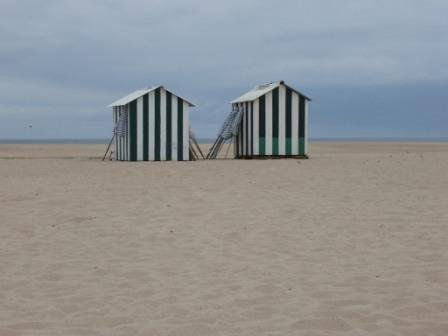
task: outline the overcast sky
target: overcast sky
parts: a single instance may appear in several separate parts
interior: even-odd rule
[[[0,138],[103,138],[111,136],[112,124],[109,103],[137,89],[161,84],[196,103],[198,107],[191,112],[192,125],[199,137],[213,137],[229,111],[229,101],[258,84],[282,79],[311,97],[311,137],[448,137],[448,0],[306,0],[258,1],[140,0],[0,0]]]

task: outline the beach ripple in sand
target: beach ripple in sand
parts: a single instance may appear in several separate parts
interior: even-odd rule
[[[445,246],[448,239],[448,144],[313,143],[311,159],[306,161],[288,160],[139,163],[102,162],[90,158],[102,156],[103,146],[77,145],[0,145],[0,238],[0,335],[368,335],[448,335],[448,251]],[[3,157],[22,157],[13,161]],[[64,154],[72,159],[62,161]]]

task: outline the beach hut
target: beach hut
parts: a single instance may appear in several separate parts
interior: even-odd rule
[[[309,153],[309,103],[311,99],[297,90],[289,86],[283,81],[278,81],[260,85],[232,101],[232,111],[220,131],[218,137],[207,156],[209,159],[217,156],[223,143],[229,140],[233,140],[234,148],[234,154],[236,158],[245,158],[294,157],[307,158]]]
[[[115,159],[122,161],[161,161],[170,160],[179,161],[195,159],[190,147],[191,135],[189,117],[189,109],[195,105],[160,85],[151,88],[138,90],[108,105],[113,108],[114,138],[110,141],[115,143]]]

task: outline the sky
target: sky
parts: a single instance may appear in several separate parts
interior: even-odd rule
[[[284,0],[280,1],[250,0],[203,1],[197,0],[0,0],[0,139],[85,138],[109,138],[112,134],[112,114],[107,105],[135,90],[161,84],[198,105],[190,114],[192,127],[199,138],[213,138],[230,110],[229,101],[257,85],[278,80],[284,80],[313,99],[310,106],[311,138],[384,137],[448,137],[448,0]]]

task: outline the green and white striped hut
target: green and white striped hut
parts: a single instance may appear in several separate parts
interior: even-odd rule
[[[160,85],[149,89],[138,90],[109,105],[113,110],[113,116],[115,139],[115,159],[122,161],[141,161],[190,160],[190,138],[189,109],[195,105],[181,97],[174,94]]]
[[[233,110],[241,112],[241,120],[238,131],[234,135],[234,150],[236,158],[279,157],[308,157],[309,149],[309,103],[311,99],[289,86],[283,80],[258,86],[231,102]]]

